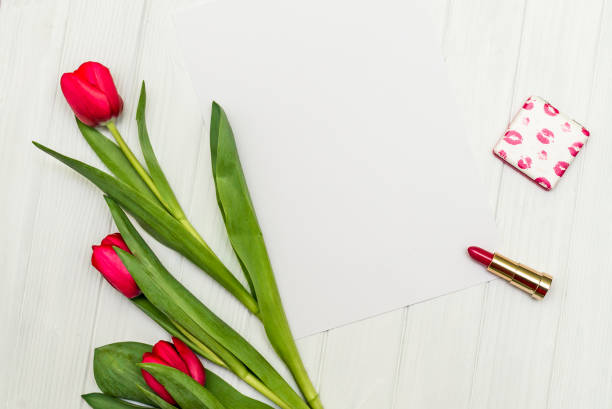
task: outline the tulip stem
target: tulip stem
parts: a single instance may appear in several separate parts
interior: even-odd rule
[[[106,126],[113,136],[119,147],[138,174],[153,193],[166,209],[170,210],[150,176],[138,160],[125,142],[115,125],[114,121],[110,120],[106,125]]]
[[[248,384],[258,391],[264,396],[283,409],[292,409],[292,407],[287,404],[281,399],[271,390],[265,385],[255,376],[249,371],[242,379]]]
[[[294,377],[307,402],[312,409],[324,409],[320,399],[319,395],[314,387],[304,366],[300,356],[296,349],[294,355],[286,361],[286,362]],[[288,338],[293,341],[293,345],[295,348],[295,343],[292,338]],[[292,337],[291,332],[286,337]]]
[[[178,216],[173,214],[177,219],[193,237],[195,237],[198,242],[202,245],[209,250],[210,250],[209,246],[207,244],[197,231],[196,231],[194,227],[184,215],[178,215]]]
[[[202,343],[190,333],[181,326],[176,322],[171,319],[170,320],[188,340],[192,342],[197,349],[196,350],[200,355],[214,363],[224,368],[229,369],[226,363],[216,354],[209,348]]]

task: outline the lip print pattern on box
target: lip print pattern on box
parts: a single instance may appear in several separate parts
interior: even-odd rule
[[[527,176],[544,189],[551,190],[565,173],[590,136],[590,132],[581,125],[568,117],[548,102],[537,96],[531,96],[525,102],[493,149],[494,154]]]
[[[548,129],[547,128],[544,128],[539,132],[536,135],[538,139],[542,144],[548,144],[552,142],[554,137],[554,133]]]
[[[574,142],[568,149],[570,153],[573,157],[577,156],[578,152],[579,152],[583,145],[583,143],[581,142]]]

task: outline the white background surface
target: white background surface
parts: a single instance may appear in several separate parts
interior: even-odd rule
[[[454,100],[427,6],[413,0],[399,4],[394,0],[309,0],[306,4],[299,0],[222,0],[184,9],[174,17],[180,47],[207,122],[212,99],[224,106],[234,132],[246,178],[295,337],[301,338],[495,279],[467,255],[466,248],[474,243],[494,249],[497,235],[494,219]]]
[[[612,6],[602,1],[437,0],[431,3],[436,26],[471,142],[479,153],[477,164],[485,176],[488,192],[503,237],[499,251],[555,275],[554,287],[543,302],[535,302],[500,281],[486,284],[299,341],[299,347],[327,408],[603,408],[612,403],[612,274],[612,163],[612,124]],[[126,103],[120,126],[130,143],[136,143],[134,113],[140,78],[149,82],[149,125],[153,142],[182,203],[213,246],[224,258],[231,255],[215,202],[206,142],[199,144],[205,131],[189,80],[177,52],[168,13],[176,4],[166,1],[2,1],[0,8],[0,168],[2,229],[0,255],[2,262],[0,400],[5,408],[85,408],[78,395],[95,389],[91,369],[92,347],[120,340],[156,341],[163,334],[109,286],[89,267],[89,246],[113,229],[100,193],[80,177],[35,150],[29,142],[32,138],[95,164],[93,153],[80,137],[59,90],[59,75],[90,58],[111,65]],[[491,156],[490,150],[513,113],[528,94],[541,95],[591,129],[592,138],[554,191],[546,193]],[[165,264],[229,321],[265,350],[266,346],[260,327],[239,305],[176,254],[156,246]]]

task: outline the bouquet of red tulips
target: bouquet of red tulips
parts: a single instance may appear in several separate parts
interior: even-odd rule
[[[162,340],[154,346],[129,342],[108,345],[97,349],[94,360],[94,376],[102,392],[83,396],[94,409],[134,408],[126,399],[161,408],[256,409],[271,408],[267,404],[245,397],[212,372],[204,368],[195,353],[210,361],[231,371],[282,409],[323,409],[322,405],[301,360],[284,311],[261,231],[252,205],[229,121],[221,107],[213,102],[210,124],[210,148],[217,199],[231,244],[242,268],[248,288],[222,263],[189,221],[165,176],[152,148],[145,121],[146,92],[143,82],[136,115],[139,142],[145,164],[141,164],[123,139],[113,120],[122,113],[123,103],[108,69],[99,63],[86,62],[75,71],[62,75],[61,88],[77,119],[77,125],[82,135],[110,172],[105,172],[34,142],[36,146],[78,172],[93,183],[102,191],[119,232],[108,236],[97,246],[93,246],[92,263],[111,284],[173,337],[173,344]],[[287,366],[300,389],[295,391],[269,362],[237,332],[212,312],[168,271],[140,235],[127,214],[155,239],[183,255],[220,284],[262,322],[271,345]],[[99,131],[97,127],[105,127],[113,137],[114,142]]]

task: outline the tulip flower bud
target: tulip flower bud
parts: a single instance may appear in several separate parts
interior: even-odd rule
[[[106,123],[119,115],[123,108],[123,102],[117,91],[112,77],[108,68],[101,64],[96,62],[85,62],[77,70],[71,73],[63,73],[60,83],[62,91],[68,103],[79,120],[90,126],[95,126]]]
[[[113,287],[129,298],[133,298],[139,295],[141,292],[133,278],[115,251],[113,247],[117,247],[127,252],[131,252],[119,233],[115,233],[105,237],[99,246],[92,246],[93,253],[91,261],[93,265]]]
[[[188,375],[202,385],[205,385],[205,371],[203,365],[192,350],[178,338],[172,337],[173,344],[163,340],[155,344],[151,353],[144,353],[142,362],[159,364],[175,368]],[[142,374],[147,385],[156,393],[167,402],[171,404],[176,404],[176,402],[163,386],[149,373],[143,369]]]

